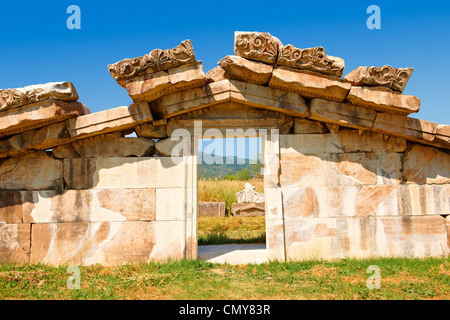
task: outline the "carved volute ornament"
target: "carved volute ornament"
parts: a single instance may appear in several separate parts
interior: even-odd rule
[[[371,86],[377,86],[386,87],[398,91],[403,92],[404,89],[414,69],[412,68],[394,68],[388,65],[381,67],[360,67],[354,70],[348,74],[345,78],[351,81],[354,85],[358,86],[362,85]]]
[[[294,68],[308,70],[325,74],[341,77],[343,73],[345,66],[344,60],[336,57],[327,56],[323,47],[318,47],[302,49],[297,48],[290,44],[281,48],[278,58],[277,64],[292,67]]]
[[[277,61],[278,51],[282,44],[277,38],[272,36],[268,33],[250,32],[240,32],[236,31],[235,34],[235,43],[234,50],[236,55],[252,60],[259,61],[269,64],[275,64]]]
[[[189,40],[183,40],[181,44],[174,48],[165,50],[157,49],[152,50],[150,53],[140,57],[122,60],[108,66],[109,71],[112,76],[120,85],[125,86],[125,80],[148,73],[154,73],[160,71],[166,70],[186,64],[195,62],[195,57],[191,41]]]

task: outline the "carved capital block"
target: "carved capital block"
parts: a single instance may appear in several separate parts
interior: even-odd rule
[[[388,65],[381,67],[359,67],[348,74],[344,77],[350,81],[356,86],[380,86],[385,87],[402,92],[404,89],[414,69],[412,68],[394,68]]]
[[[268,33],[254,32],[245,32],[235,31],[235,38],[234,51],[236,55],[247,59],[259,61],[270,64],[275,64],[277,61],[278,51],[282,44],[280,40],[276,37],[272,36]]]
[[[152,50],[150,53],[140,57],[122,60],[108,66],[108,69],[111,75],[121,86],[125,88],[125,80],[135,77],[151,73],[154,73],[194,62],[195,62],[195,57],[191,41],[189,40],[183,40],[181,44],[174,48],[165,50],[157,49]]]
[[[297,48],[290,44],[281,48],[279,54],[277,64],[295,68],[298,69],[312,71],[334,76],[341,77],[344,71],[345,63],[343,59],[326,55],[324,47],[318,47],[303,49]]]
[[[0,112],[9,109],[18,107],[37,102],[56,99],[66,101],[78,101],[78,95],[72,83],[68,82],[52,82],[47,84],[32,85],[21,88],[11,89],[4,89],[0,90]]]

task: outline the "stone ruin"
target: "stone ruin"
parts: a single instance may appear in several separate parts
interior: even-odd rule
[[[244,189],[236,194],[237,203],[233,203],[231,210],[232,215],[237,216],[245,216],[249,217],[256,216],[264,216],[265,212],[265,202],[264,193],[260,193],[255,191],[256,187],[247,182],[245,185]]]
[[[205,74],[201,62],[196,60],[191,41],[186,40],[172,50],[156,49],[141,57],[123,60],[109,66],[110,73],[132,98],[133,104],[93,113],[79,101],[77,92],[69,81],[0,91],[0,260],[5,263],[44,263],[54,265],[93,264],[112,265],[153,260],[197,258],[197,156],[194,152],[179,161],[170,156],[174,143],[170,138],[176,129],[186,129],[195,151],[197,139],[208,135],[208,129],[215,128],[225,133],[227,129],[278,130],[279,135],[261,134],[263,145],[267,254],[270,260],[290,261],[313,258],[422,257],[447,255],[449,250],[450,178],[450,126],[409,117],[420,109],[420,98],[402,93],[412,73],[412,68],[361,66],[343,78],[344,59],[328,55],[322,47],[300,49],[290,44],[286,45],[268,33],[235,32],[234,55],[226,56],[218,62],[218,66]],[[202,121],[202,130],[195,133],[193,121]],[[134,131],[137,137],[125,137]]]

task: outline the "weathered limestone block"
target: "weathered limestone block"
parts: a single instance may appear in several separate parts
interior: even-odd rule
[[[373,130],[385,134],[401,137],[407,140],[415,141],[424,143],[432,142],[435,138],[437,130],[437,123],[432,122],[386,113],[377,113],[375,123],[374,121]]]
[[[330,139],[331,135],[327,134],[292,134],[288,135],[280,135],[280,154],[282,159],[285,154],[290,154],[319,155],[325,153],[331,153],[329,146]]]
[[[280,161],[281,169],[280,180],[281,186],[332,186],[355,185],[394,184],[400,183],[402,176],[402,166],[401,155],[398,153],[347,153],[306,155],[301,153],[281,153]]]
[[[244,81],[250,83],[261,85],[266,85],[269,81],[273,70],[273,66],[269,65],[259,62],[252,61],[238,56],[228,55],[222,59],[218,62],[219,66],[226,72],[224,76],[228,79],[232,79]]]
[[[381,67],[359,67],[348,74],[344,77],[348,80],[351,81],[354,86],[378,86],[385,87],[402,92],[404,89],[414,69],[412,68],[394,68],[388,65]]]
[[[220,66],[217,66],[206,73],[207,83],[216,82],[217,82],[228,79],[224,69]]]
[[[82,158],[64,159],[64,179],[67,184],[69,189],[90,189],[145,188],[160,188],[185,187],[185,167],[181,159],[174,159],[167,157],[155,158],[115,157],[113,158]]]
[[[175,116],[186,112],[209,107],[218,104],[229,101],[242,103],[254,107],[276,111],[292,116],[300,117],[304,117],[308,115],[308,110],[304,99],[299,95],[295,93],[286,93],[285,91],[273,89],[257,85],[234,80],[223,80],[223,81],[211,83],[203,87],[191,89],[165,96],[151,104],[152,109],[164,117]]]
[[[447,239],[448,239],[447,241],[449,253],[450,251],[450,216],[448,216],[446,217],[447,231]]]
[[[193,218],[193,207],[192,202],[188,201],[190,195],[192,197],[193,188],[179,187],[175,188],[169,187],[171,188],[156,188],[156,221],[165,220],[172,221],[176,220],[181,221],[185,221]]]
[[[31,251],[30,261],[34,263],[41,262],[52,265],[60,265],[79,264],[86,265],[99,264],[107,266],[118,265],[125,263],[147,262],[154,259],[161,260],[169,258],[178,259],[184,258],[182,245],[183,223],[176,221],[145,222],[141,221],[126,221],[122,222],[62,223],[34,224],[31,237],[33,245]]]
[[[265,214],[265,203],[233,203],[232,206],[231,210],[231,214],[234,216],[247,217],[264,216]]]
[[[375,230],[372,241],[372,255],[377,256],[406,257],[438,257],[447,255],[449,251],[447,245],[446,226],[445,219],[440,216],[405,216],[403,217],[384,217],[374,218],[373,224],[371,230]]]
[[[433,147],[424,146],[417,144],[411,144],[411,148],[406,151],[406,157],[404,163],[404,176],[407,183],[428,184],[446,184],[450,183],[450,154]]]
[[[230,81],[231,87],[231,101],[239,102],[260,108],[267,109],[283,113],[295,117],[305,117],[309,115],[305,100],[299,95],[291,92],[287,93],[284,91],[244,82],[233,80]]]
[[[20,191],[10,190],[2,190],[0,193],[0,226],[2,223],[11,224],[22,223],[22,201]]]
[[[347,127],[359,129],[365,129],[373,127],[377,114],[375,110],[373,110],[355,106],[347,103],[340,103],[316,98],[311,100],[310,105],[310,118],[318,121],[322,121],[328,123],[333,123]]]
[[[76,158],[80,157],[78,153],[74,148],[71,143],[67,143],[67,144],[60,145],[53,148],[52,151],[53,156],[58,159],[71,158]]]
[[[274,64],[277,62],[277,58],[279,49],[282,45],[281,41],[277,38],[273,36],[268,33],[256,32],[244,32],[236,31],[235,34],[234,51],[236,55],[245,58],[252,60],[263,62],[269,64]]]
[[[134,129],[138,137],[156,139],[163,139],[168,137],[167,132],[167,120],[163,119],[165,124],[161,124],[163,123],[157,125],[155,120],[153,123],[146,123],[139,125],[136,127]]]
[[[367,218],[303,218],[292,218],[287,221],[285,225],[286,241],[286,260],[291,261],[307,259],[330,259],[355,258],[367,258],[371,256],[370,220]]]
[[[72,83],[68,82],[52,82],[44,84],[32,85],[21,88],[11,89],[0,89],[0,112],[4,111],[8,109],[15,108],[26,105],[47,100],[77,101],[78,99],[78,95]]]
[[[162,156],[169,157],[172,155],[172,149],[178,145],[183,143],[182,141],[174,140],[170,138],[165,138],[167,139],[162,139],[156,142],[155,145],[155,149],[158,155]],[[176,155],[181,157],[181,154]],[[192,149],[188,151],[190,151],[193,149],[191,148]]]
[[[364,217],[356,218],[352,217],[334,218],[301,218],[291,219],[285,224],[286,240],[286,250],[287,260],[318,259],[362,258],[391,256],[392,257],[439,257],[448,253],[445,219],[440,216],[414,216],[412,217]]]
[[[23,206],[23,221],[29,223],[56,223],[89,222],[135,221],[152,221],[156,219],[156,189],[107,189],[105,190],[73,190],[55,191],[51,190],[35,191],[21,191]]]
[[[22,149],[21,144],[22,146],[22,141],[20,135],[15,135],[11,137],[1,138],[0,139],[0,158],[5,158],[9,156],[19,156],[27,153],[26,151]]]
[[[334,218],[339,217],[400,216],[425,216],[450,214],[450,189],[444,185],[391,184],[392,185],[331,186],[282,187],[284,216],[286,219],[303,217]]]
[[[407,144],[405,139],[394,137],[390,137],[375,132],[365,131],[361,132],[351,129],[342,129],[336,134],[332,133],[326,134],[293,134],[280,136],[280,150],[281,154],[292,153],[312,154],[329,153],[327,154],[340,153],[369,152],[405,152]]]
[[[90,110],[84,104],[77,102],[66,102],[59,100],[48,100],[31,104],[24,107],[10,109],[5,112],[0,113],[0,137],[10,135],[17,134],[25,131],[34,129],[75,117],[89,114]]]
[[[266,248],[267,256],[270,261],[278,261],[283,262],[286,260],[285,247],[284,242],[285,244],[285,234],[283,220],[279,219],[277,220],[271,219],[266,221]]]
[[[323,155],[313,156],[298,154],[281,154],[280,161],[280,166],[281,168],[279,178],[281,186],[327,186],[327,172],[326,157]]]
[[[252,186],[248,181],[245,185],[244,190],[240,191],[236,194],[236,198],[239,204],[240,203],[262,203],[265,201],[264,197],[264,193],[259,193],[255,191],[256,187]]]
[[[309,98],[321,98],[333,101],[341,102],[344,101],[351,88],[351,83],[344,79],[320,74],[309,71],[302,70],[298,70],[288,67],[278,66],[273,69],[272,77],[269,82],[270,87],[298,93],[303,96]]]
[[[142,157],[153,155],[155,148],[155,142],[152,140],[144,138],[122,137],[111,136],[111,134],[104,135],[100,135],[80,140],[74,141],[72,144],[73,148],[79,156],[78,157],[86,158],[111,157],[131,157],[129,156]]]
[[[161,116],[164,117],[174,116],[181,113],[201,108],[205,108],[215,104],[230,100],[231,89],[229,80],[223,80],[225,81],[214,82],[204,86],[190,89],[164,96],[150,104],[152,110]]]
[[[49,125],[37,129],[26,131],[8,138],[0,139],[0,158],[5,157],[15,157],[38,150],[44,150],[52,148],[58,145],[66,143],[72,140],[72,137],[69,135],[65,121]]]
[[[150,109],[148,103],[143,102],[141,103],[134,103],[129,106],[123,106],[98,112],[68,120],[68,126],[69,132],[72,137],[85,137],[118,131],[123,131],[127,129],[135,127],[144,122],[148,122],[154,120]]]
[[[322,122],[314,121],[308,119],[302,118],[295,118],[294,121],[294,133],[297,134],[311,134],[326,133],[329,131],[326,127]]]
[[[39,151],[16,158],[11,158],[3,160],[0,160],[0,189],[23,190],[28,190],[63,189],[62,162],[59,160],[54,159],[49,155],[42,151]]]
[[[164,71],[161,71],[154,73],[131,79],[126,81],[126,87],[129,95],[134,102],[145,101],[153,101],[165,95],[187,89],[202,86],[206,84],[206,78],[201,61],[186,65]]]
[[[389,89],[370,87],[352,86],[346,100],[355,105],[383,112],[399,114],[405,116],[412,113],[418,112],[421,104],[420,99],[414,96],[407,95],[397,92],[387,90]]]
[[[352,129],[341,129],[338,134],[328,135],[330,140],[330,145],[335,148],[326,150],[330,153],[343,153],[366,152],[403,152],[406,150],[407,144],[406,140],[398,137],[386,136],[375,132],[367,131],[360,131]]]
[[[0,263],[28,263],[30,259],[30,251],[31,241],[30,243],[31,225],[29,224],[0,224]]]
[[[323,47],[318,47],[303,49],[297,48],[290,44],[280,48],[280,51],[278,56],[277,65],[281,65],[291,67],[302,70],[307,70],[335,76],[341,77],[344,71],[345,63],[343,59],[327,55]]]
[[[191,41],[189,40],[183,40],[181,44],[174,48],[165,50],[157,49],[152,50],[150,53],[140,57],[122,60],[108,66],[109,71],[112,76],[121,86],[125,88],[125,80],[141,75],[155,73],[159,71],[166,70],[190,63],[195,62],[195,57]]]
[[[44,150],[49,149],[61,144],[66,143],[72,139],[68,131],[67,126],[65,122],[61,122],[50,125],[37,129],[24,132],[20,134],[22,142],[21,148],[26,149],[31,149]]]
[[[384,152],[380,153],[353,153],[331,154],[327,159],[328,170],[327,171],[327,177],[328,185],[336,186],[347,185],[373,185],[377,184],[384,185],[399,184],[402,180],[402,154],[398,153],[391,153]]]
[[[225,202],[198,202],[198,217],[225,217]]]
[[[449,146],[450,144],[450,125],[438,125],[436,135],[434,142],[447,146]]]

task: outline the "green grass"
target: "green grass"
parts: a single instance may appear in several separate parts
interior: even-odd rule
[[[202,217],[198,218],[198,245],[232,244],[233,243],[237,244],[248,243],[266,243],[265,220],[265,216],[259,216],[257,217],[227,217],[223,218],[213,217]]]
[[[450,299],[450,258],[433,258],[421,259],[387,258],[385,259],[367,259],[363,260],[347,259],[336,261],[310,261],[283,263],[274,262],[257,265],[239,265],[235,266],[214,264],[201,261],[173,261],[112,267],[92,266],[81,266],[81,289],[67,289],[67,267],[52,267],[44,265],[0,265],[0,299],[227,299],[328,299]],[[370,275],[366,272],[369,265],[378,265],[381,271],[381,289],[367,289],[366,281]]]

